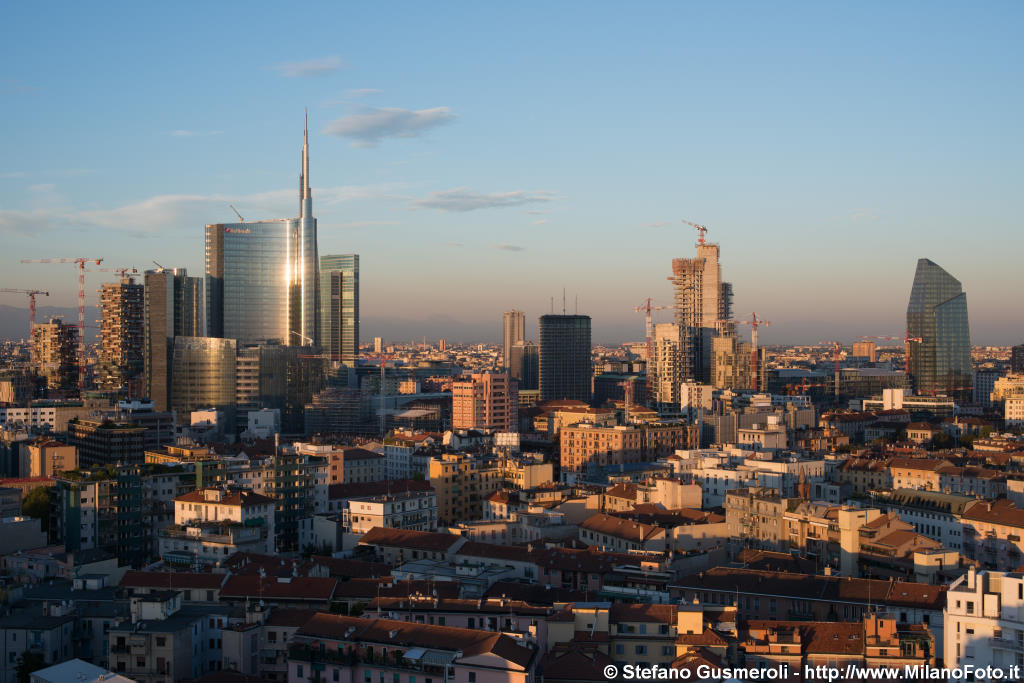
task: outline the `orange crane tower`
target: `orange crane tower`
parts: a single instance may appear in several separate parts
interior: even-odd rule
[[[36,319],[36,295],[41,294],[48,297],[50,292],[42,290],[31,290],[7,288],[2,288],[0,292],[7,293],[16,293],[27,294],[29,298],[30,320],[30,334],[31,332],[31,327],[34,326]]]
[[[85,326],[85,265],[93,263],[98,266],[102,263],[103,259],[78,257],[74,258],[22,259],[20,263],[71,263],[75,265],[79,272],[78,303],[78,329],[79,333],[78,346],[78,358],[79,390],[83,391],[85,387],[85,340],[84,336]]]

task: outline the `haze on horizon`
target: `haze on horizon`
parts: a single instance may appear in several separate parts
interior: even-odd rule
[[[20,258],[104,257],[104,267],[151,268],[154,261],[203,273],[203,225],[234,220],[231,203],[249,220],[295,216],[303,106],[309,106],[312,201],[319,223],[320,254],[360,253],[362,338],[497,342],[504,309],[525,310],[528,338],[537,339],[536,320],[567,292],[568,310],[592,315],[595,344],[640,340],[644,321],[632,308],[648,297],[671,304],[670,259],[694,254],[695,233],[681,218],[709,225],[708,239],[721,244],[724,279],[734,283],[736,317],[755,312],[774,323],[760,334],[765,345],[901,334],[917,258],[929,257],[964,284],[974,345],[1024,342],[1020,220],[1024,57],[1017,33],[1024,7],[1011,1],[971,5],[866,2],[851,7],[796,2],[781,6],[734,2],[705,5],[652,2],[483,6],[471,3],[362,5],[305,4],[302,11],[227,3],[199,8],[141,5],[9,7],[0,57],[0,286],[50,289],[40,306],[74,307],[77,280],[71,266],[19,264]],[[87,279],[89,303],[111,274],[96,273]],[[25,307],[21,296],[8,294],[0,305]]]

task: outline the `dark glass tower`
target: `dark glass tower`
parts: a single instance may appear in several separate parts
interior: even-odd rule
[[[518,381],[518,389],[523,390],[536,390],[538,386],[538,374],[539,360],[537,344],[531,341],[521,341],[514,344],[511,348],[509,370],[511,376]]]
[[[177,337],[199,337],[204,335],[203,279],[198,277],[188,277],[185,269],[161,269],[148,271],[144,273],[145,303],[144,393],[154,402],[156,411],[166,411],[169,405],[171,355],[173,348],[173,339]]]
[[[325,354],[329,354],[333,360],[348,364],[354,364],[359,354],[359,256],[355,254],[321,256],[320,264],[320,299],[322,308],[320,318],[320,345]]]
[[[549,315],[540,316],[539,329],[540,339],[539,366],[541,401],[569,399],[590,402],[592,393],[591,337],[591,317],[583,315]]]
[[[972,368],[966,295],[960,282],[935,263],[927,259],[919,259],[907,311],[907,329],[909,338],[922,340],[909,342],[907,369],[916,392],[920,394],[946,394],[957,397],[969,396],[972,385]]]

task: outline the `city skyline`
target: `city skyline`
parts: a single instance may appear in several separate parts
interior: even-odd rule
[[[497,342],[502,310],[525,310],[528,331],[567,287],[569,308],[592,317],[595,344],[641,340],[644,320],[631,309],[650,295],[659,304],[671,303],[671,258],[692,257],[696,235],[681,219],[707,224],[734,289],[736,318],[755,310],[773,322],[760,341],[771,344],[902,334],[915,263],[922,257],[942,264],[970,293],[972,342],[1007,345],[1024,339],[1024,321],[1003,294],[1024,287],[1015,259],[1020,137],[1013,112],[1020,110],[1020,62],[1012,28],[1020,6],[996,3],[979,9],[872,3],[858,8],[646,5],[609,21],[614,5],[548,8],[541,23],[534,10],[420,8],[387,14],[370,7],[328,8],[301,47],[273,45],[254,56],[239,57],[230,41],[213,40],[224,24],[258,39],[301,20],[290,12],[241,18],[228,7],[211,8],[209,27],[189,25],[198,53],[133,48],[154,40],[151,24],[170,31],[187,20],[156,9],[130,8],[111,24],[68,4],[68,23],[43,28],[33,7],[14,7],[12,23],[26,28],[0,49],[9,58],[44,31],[54,48],[33,61],[8,58],[1,76],[0,232],[8,248],[0,259],[0,287],[39,287],[52,292],[39,306],[74,306],[74,273],[17,263],[22,257],[103,256],[105,265],[149,269],[151,260],[201,273],[204,224],[234,221],[231,203],[248,219],[294,215],[295,121],[302,105],[309,104],[321,253],[361,254],[362,337]],[[256,91],[276,95],[258,111],[239,104]],[[138,86],[113,109],[108,96],[125,82]],[[106,278],[88,276],[88,305]],[[0,305],[24,308],[25,302],[10,294]],[[419,31],[425,23],[437,32],[437,45]],[[483,54],[486,64],[466,64],[465,54]],[[486,30],[499,19],[507,29],[496,35]],[[523,51],[519,35],[532,39],[536,49]],[[60,102],[76,101],[75,119]],[[126,42],[101,40],[108,30]]]

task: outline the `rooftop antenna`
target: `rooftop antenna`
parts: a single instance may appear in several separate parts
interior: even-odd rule
[[[575,308],[574,312],[577,316],[578,314],[578,295],[579,294],[575,295]]]
[[[229,204],[230,209],[231,208],[238,218],[240,222],[245,222],[245,220],[237,210],[232,204]]]
[[[563,288],[563,300],[562,315],[564,316],[566,313],[566,291],[564,287]]]

